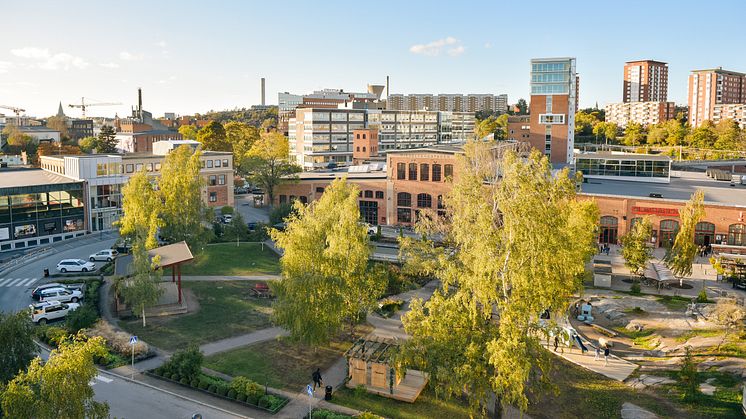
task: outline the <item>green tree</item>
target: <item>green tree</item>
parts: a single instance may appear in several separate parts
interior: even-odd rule
[[[38,357],[33,360],[27,370],[17,375],[7,386],[1,397],[2,410],[7,418],[17,418],[53,419],[58,418],[108,418],[109,408],[107,404],[93,401],[94,393],[90,383],[99,372],[94,363],[94,359],[107,355],[103,337],[94,337],[86,340],[84,336],[80,335],[72,339],[64,339],[56,350],[52,351],[46,364]]]
[[[113,127],[108,125],[104,125],[101,130],[98,136],[95,148],[98,153],[113,153],[116,151],[117,141],[115,137],[116,133]]]
[[[724,119],[714,127],[718,137],[714,144],[714,148],[720,150],[737,150],[743,148],[743,134],[738,124],[731,119]]]
[[[191,125],[183,125],[178,128],[178,131],[181,135],[183,140],[197,140],[197,130],[195,126]]]
[[[46,126],[49,128],[60,132],[61,138],[69,138],[69,133],[66,121],[64,117],[58,116],[52,116],[47,119]]]
[[[272,238],[283,253],[281,260],[282,280],[271,284],[277,297],[273,307],[273,317],[276,323],[289,331],[293,339],[310,344],[324,343],[342,328],[345,319],[355,320],[361,312],[367,312],[385,289],[385,279],[368,271],[368,261],[371,251],[366,227],[361,224],[358,206],[358,188],[344,179],[337,179],[328,186],[321,198],[308,205],[296,201],[294,213],[289,216],[285,231],[272,230]]]
[[[575,131],[577,135],[588,136],[594,133],[595,126],[601,122],[597,117],[596,114],[591,113],[587,113],[583,111],[576,112],[575,121]]]
[[[242,122],[230,121],[225,124],[226,140],[230,144],[233,154],[234,166],[241,175],[246,175],[242,173],[243,161],[247,158],[247,154],[255,142],[259,140],[260,136],[258,128]]]
[[[25,134],[16,126],[12,124],[7,124],[2,132],[5,136],[8,144],[19,148],[24,151],[31,151],[33,145],[35,141],[34,138],[29,135]]]
[[[398,364],[426,371],[439,391],[449,396],[468,394],[472,407],[483,405],[493,391],[497,396],[498,404],[514,405],[526,411],[528,388],[549,377],[550,355],[540,344],[542,330],[537,315],[547,309],[556,313],[565,309],[570,296],[580,288],[585,265],[595,251],[598,210],[594,202],[575,200],[576,181],[570,178],[566,169],[554,177],[548,159],[535,151],[526,159],[509,151],[501,160],[493,161],[488,150],[491,144],[470,142],[465,146],[465,155],[459,157],[458,176],[446,198],[447,218],[444,230],[447,252],[432,245],[427,264],[417,270],[440,278],[442,284],[426,303],[416,298],[411,304],[411,310],[403,319],[405,329],[412,338],[402,343]],[[412,239],[402,242],[401,257],[408,264]],[[416,252],[426,248],[418,245]]]
[[[200,174],[201,165],[200,161],[201,151],[193,152],[191,147],[184,145],[174,150],[166,156],[161,169],[161,174],[158,183],[160,199],[162,203],[160,211],[160,217],[162,221],[162,234],[172,242],[186,241],[191,248],[198,248],[204,238],[202,223],[203,217],[203,202],[201,198],[201,191],[204,181]]]
[[[78,142],[80,149],[86,153],[90,153],[96,148],[98,140],[98,138],[93,136],[89,136],[87,137],[81,138]]]
[[[289,153],[289,146],[287,137],[275,131],[268,133],[262,133],[259,140],[254,143],[248,152],[243,163],[245,172],[250,174],[251,183],[262,188],[268,197],[270,206],[274,203],[274,195],[276,187],[283,182],[295,180],[291,175],[301,171],[300,167],[288,161]]]
[[[666,143],[670,146],[678,146],[683,144],[685,139],[688,134],[688,129],[686,124],[677,119],[673,119],[665,122],[663,125],[667,133]]]
[[[697,254],[698,248],[694,241],[696,225],[704,215],[704,194],[701,190],[697,190],[690,199],[679,212],[680,222],[680,226],[672,247],[667,253],[665,257],[666,264],[675,276],[679,278],[680,285],[683,285],[683,277],[691,275],[692,271],[692,266]]]
[[[607,122],[600,122],[593,126],[593,133],[597,140],[599,140],[602,138],[608,141],[612,141],[616,140],[617,134],[619,127],[615,123]]]
[[[197,139],[202,145],[203,149],[213,151],[231,151],[231,147],[226,138],[226,132],[222,124],[216,121],[210,121],[207,125],[200,129],[197,134]]]
[[[34,357],[37,350],[37,348],[33,340],[34,332],[26,311],[22,311],[14,314],[0,312],[0,387],[11,379],[20,371],[24,371]]]
[[[690,147],[697,148],[710,149],[714,148],[715,143],[718,139],[717,133],[715,132],[715,128],[711,121],[705,120],[701,125],[696,128],[687,136],[686,141]]]
[[[624,132],[624,136],[622,140],[625,145],[630,146],[637,146],[643,143],[645,139],[644,127],[640,124],[635,122],[629,122]]]
[[[647,139],[646,143],[649,145],[662,145],[667,143],[668,133],[666,129],[664,124],[657,124],[649,127]]]
[[[492,115],[481,121],[479,121],[475,129],[477,138],[480,139],[490,134],[494,134],[495,140],[504,140],[507,136],[508,114],[504,114],[497,116]]]
[[[145,249],[151,249],[157,246],[157,232],[161,223],[159,218],[161,203],[152,183],[143,169],[129,178],[127,183],[122,189],[122,202],[123,215],[117,222],[121,236],[130,238],[133,242],[142,244]]]
[[[159,255],[151,259],[148,252],[140,242],[136,242],[133,246],[132,251],[132,264],[131,262],[132,275],[124,279],[119,282],[118,292],[122,295],[126,304],[130,307],[133,315],[137,315],[139,313],[142,318],[142,326],[146,328],[146,308],[150,307],[156,304],[163,292],[160,284],[162,277],[162,270],[159,265],[160,261]]]
[[[683,397],[685,401],[694,401],[699,393],[699,387],[697,365],[694,361],[690,346],[685,346],[685,353],[679,373],[680,380],[683,384],[684,389],[684,393]]]
[[[521,98],[517,101],[516,107],[517,106],[519,110],[517,115],[527,115],[528,113],[528,105],[525,99]]]
[[[643,272],[652,255],[652,250],[649,245],[652,235],[652,224],[649,217],[644,217],[634,224],[630,231],[620,239],[622,246],[622,255],[625,260],[625,265],[629,268],[632,273],[639,275]]]

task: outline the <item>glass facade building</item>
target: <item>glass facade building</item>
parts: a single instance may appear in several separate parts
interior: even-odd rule
[[[582,172],[583,176],[589,178],[598,177],[602,177],[611,179],[616,178],[620,180],[631,180],[668,183],[670,180],[670,174],[671,160],[664,157],[652,156],[622,155],[615,156],[583,155],[576,155],[576,170]]]

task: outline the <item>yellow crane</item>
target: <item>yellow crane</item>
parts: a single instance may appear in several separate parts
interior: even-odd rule
[[[94,103],[86,103],[86,100],[83,96],[81,99],[81,103],[79,104],[69,104],[69,107],[74,108],[80,108],[82,112],[82,117],[85,118],[85,114],[86,110],[88,107],[97,106],[108,106],[121,105],[121,103],[110,103],[106,102]]]

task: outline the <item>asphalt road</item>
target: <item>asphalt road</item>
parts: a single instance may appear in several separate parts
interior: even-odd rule
[[[102,240],[100,235],[95,234],[67,242],[61,242],[54,245],[53,252],[35,261],[22,265],[0,277],[0,311],[13,312],[23,309],[33,302],[30,296],[31,291],[37,286],[49,282],[54,282],[56,278],[43,278],[44,267],[50,269],[50,273],[56,273],[55,268],[58,262],[63,259],[79,258],[87,260],[90,254],[111,247],[116,240],[116,236],[110,233],[104,235]],[[105,262],[96,262],[97,268],[101,267]]]

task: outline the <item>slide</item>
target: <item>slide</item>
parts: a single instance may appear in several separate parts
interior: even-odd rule
[[[579,336],[580,335],[575,334],[574,337],[575,344],[580,348],[582,352],[584,352],[588,351],[587,347],[583,344]]]

